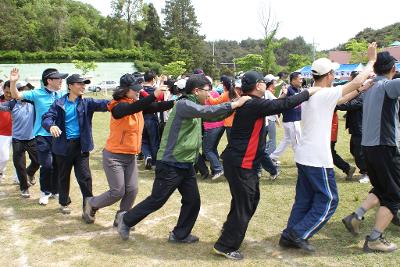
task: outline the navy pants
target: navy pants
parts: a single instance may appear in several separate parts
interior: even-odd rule
[[[146,159],[149,155],[152,159],[152,165],[155,165],[157,153],[160,145],[160,127],[159,123],[158,118],[156,115],[152,114],[147,114],[145,115],[144,116],[144,126],[142,140],[142,152],[144,155],[144,159]]]
[[[296,187],[296,192],[295,201],[288,221],[287,228],[283,231],[283,235],[287,235],[288,231],[294,231],[297,235],[299,237],[306,240],[310,238],[322,228],[333,215],[338,205],[338,194],[333,168],[312,167],[303,165],[296,163],[298,170],[298,177]]]
[[[36,144],[38,160],[40,165],[40,190],[47,194],[51,193],[56,195],[58,192],[58,178],[57,167],[55,161],[55,156],[52,152],[52,136],[36,136]]]

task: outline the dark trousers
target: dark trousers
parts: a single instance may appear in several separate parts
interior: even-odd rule
[[[224,174],[228,181],[232,197],[230,210],[222,229],[221,235],[214,246],[217,249],[224,252],[229,252],[238,250],[245,236],[248,226],[250,220],[254,214],[258,205],[260,197],[259,185],[259,181],[256,170],[250,169],[245,169],[231,165],[227,157],[224,157],[223,166],[224,164]]]
[[[287,228],[283,231],[283,235],[287,235],[290,230],[295,232],[299,237],[306,240],[310,238],[322,228],[328,221],[334,213],[338,205],[338,193],[333,168],[314,167],[302,165],[297,163],[298,173],[298,177],[296,187],[296,192],[295,201],[288,221]]]
[[[348,173],[350,169],[350,165],[345,161],[342,159],[340,155],[338,155],[335,149],[336,141],[331,141],[331,151],[333,159],[333,161],[334,165],[347,174]]]
[[[32,177],[40,167],[38,160],[36,148],[36,143],[34,139],[30,140],[19,140],[12,138],[13,156],[13,161],[16,172],[20,185],[20,190],[22,191],[28,189],[27,175]],[[25,152],[27,152],[31,161],[28,167],[26,167],[26,161]]]
[[[355,160],[356,165],[359,169],[361,174],[363,174],[367,173],[366,168],[365,158],[363,152],[362,153],[361,143],[362,137],[360,136],[355,135],[351,135],[350,142],[350,152],[353,156]]]
[[[203,176],[209,175],[209,170],[207,166],[205,161],[206,159],[203,153],[200,153],[194,165],[195,174],[196,173],[198,172]]]
[[[35,140],[36,140],[36,144],[38,160],[40,165],[40,190],[47,194],[51,193],[56,195],[58,192],[58,176],[56,162],[54,155],[52,152],[52,137],[48,136],[37,136]]]
[[[231,132],[232,127],[225,127],[227,142],[229,143],[230,142]]]
[[[210,163],[210,167],[212,174],[214,174],[223,171],[223,169],[222,165],[219,160],[218,145],[222,136],[224,131],[224,127],[216,127],[218,128],[207,129],[209,130],[204,130],[203,137],[203,150],[204,154]]]
[[[155,115],[145,115],[144,118],[144,126],[142,138],[142,150],[145,160],[149,155],[152,159],[152,165],[156,165],[156,159],[157,153],[159,149],[160,143],[160,127],[158,119],[159,118]]]
[[[370,192],[376,195],[380,202],[380,206],[385,206],[391,211],[393,215],[396,215],[400,207],[400,153],[398,148],[394,146],[377,146],[367,147],[363,146],[362,148],[365,156],[368,175],[373,188]]]
[[[175,236],[179,239],[183,239],[190,234],[197,218],[200,208],[200,196],[193,166],[187,169],[176,168],[159,161],[156,163],[155,176],[152,191],[150,196],[138,204],[124,215],[124,223],[131,227],[135,225],[145,218],[148,215],[161,208],[177,188],[182,197],[181,203],[182,204],[177,224],[173,231]]]
[[[81,146],[79,140],[68,140],[67,147],[67,155],[65,156],[56,155],[56,159],[59,176],[59,204],[65,206],[69,205],[72,202],[69,196],[70,186],[70,176],[73,166],[74,168],[74,172],[82,194],[83,199],[93,196],[92,191],[92,179],[90,170],[89,165],[89,152],[81,152]]]

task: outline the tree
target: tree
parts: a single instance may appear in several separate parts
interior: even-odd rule
[[[163,67],[163,72],[164,74],[174,76],[172,77],[177,78],[178,76],[183,74],[186,70],[185,65],[186,67],[186,63],[183,61],[175,61],[169,63]]]
[[[73,60],[72,62],[77,69],[81,70],[83,76],[90,72],[88,71],[93,71],[98,67],[96,63],[94,62],[86,62],[79,60]]]
[[[264,45],[265,45],[263,53],[264,65],[263,67],[265,72],[268,73],[276,72],[278,69],[274,52],[274,49],[280,45],[275,40],[275,36],[279,28],[279,22],[275,21],[271,14],[271,6],[269,6],[267,11],[266,8],[262,8],[259,15],[261,24],[263,29],[264,37]]]
[[[144,29],[138,34],[137,38],[142,44],[145,42],[149,43],[153,49],[161,49],[163,46],[164,38],[164,34],[157,11],[152,3],[144,6],[144,18],[143,22],[145,25]]]
[[[263,58],[261,55],[253,54],[249,54],[244,57],[236,59],[234,61],[237,67],[238,72],[239,71],[243,71],[245,72],[251,70],[262,71],[264,63]]]
[[[351,52],[351,58],[350,62],[353,63],[366,63],[368,60],[367,52],[366,52],[368,48],[368,42],[364,40],[358,41],[354,39],[351,39],[345,46],[346,50]]]
[[[290,54],[289,57],[287,66],[289,72],[293,72],[304,66],[309,65],[311,64],[311,60],[309,56],[305,55],[295,54]]]

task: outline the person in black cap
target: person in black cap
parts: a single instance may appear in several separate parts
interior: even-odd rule
[[[55,156],[58,171],[59,191],[59,197],[60,211],[64,214],[68,214],[72,211],[69,206],[71,200],[69,196],[70,186],[70,174],[73,167],[83,198],[92,197],[92,179],[89,164],[89,153],[94,147],[92,133],[92,120],[94,112],[106,112],[109,101],[90,98],[82,98],[85,91],[85,85],[91,81],[78,74],[73,74],[67,78],[68,93],[64,96],[54,102],[48,111],[42,117],[42,127],[53,135],[52,150]]]
[[[237,110],[233,123],[230,140],[225,150],[222,155],[225,174],[229,184],[232,197],[231,204],[231,208],[226,221],[222,227],[221,236],[215,244],[213,249],[214,253],[224,256],[230,259],[237,260],[244,259],[239,249],[244,238],[249,222],[256,210],[259,200],[260,195],[259,188],[258,168],[264,155],[267,130],[265,126],[265,117],[271,115],[281,113],[292,108],[309,99],[310,95],[314,94],[319,89],[315,88],[311,88],[296,95],[281,99],[277,99],[271,100],[263,98],[267,87],[267,82],[260,73],[253,71],[249,71],[244,74],[242,78],[242,87],[243,95],[247,95],[252,98],[242,107]]]
[[[47,205],[50,197],[58,195],[58,191],[57,170],[51,147],[52,145],[52,135],[41,126],[41,118],[44,113],[46,113],[54,101],[66,94],[66,90],[61,90],[62,80],[66,78],[69,74],[57,72],[59,71],[54,68],[49,68],[43,71],[42,76],[43,87],[38,89],[27,91],[19,92],[16,87],[11,89],[12,97],[16,99],[32,101],[35,107],[35,116],[34,132],[37,148],[38,159],[40,164],[40,185],[41,195],[38,203],[42,205]],[[13,75],[19,75],[17,70]]]
[[[120,213],[129,210],[132,206],[138,192],[138,168],[136,162],[136,155],[141,151],[142,137],[144,123],[143,112],[153,113],[170,109],[174,106],[174,101],[155,102],[157,97],[165,90],[167,90],[167,86],[163,85],[157,88],[150,95],[139,100],[139,95],[143,87],[140,81],[131,74],[125,74],[120,79],[120,86],[113,92],[113,100],[108,104],[108,109],[111,113],[110,126],[110,132],[103,154],[103,166],[109,185],[109,190],[97,196],[88,198],[86,200],[84,215],[84,220],[88,223],[93,223],[95,219],[95,211],[99,209],[113,204],[120,200],[120,208],[115,217]],[[114,226],[118,226],[117,221],[114,219]]]

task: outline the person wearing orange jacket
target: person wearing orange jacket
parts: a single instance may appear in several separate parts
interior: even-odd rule
[[[117,213],[124,211],[128,211],[132,206],[138,192],[138,171],[136,161],[136,155],[141,152],[142,136],[144,124],[143,112],[157,112],[170,109],[174,106],[174,101],[155,102],[163,90],[167,90],[166,85],[161,86],[148,96],[139,100],[139,95],[143,87],[132,74],[125,74],[120,79],[120,86],[113,94],[113,99],[108,105],[108,109],[112,115],[110,121],[110,131],[103,154],[103,166],[109,185],[110,189],[98,196],[85,198],[85,201],[83,218],[86,223],[93,223],[95,219],[95,212],[99,209],[113,204],[120,200],[120,209]],[[114,221],[114,226],[117,226],[116,221]]]

